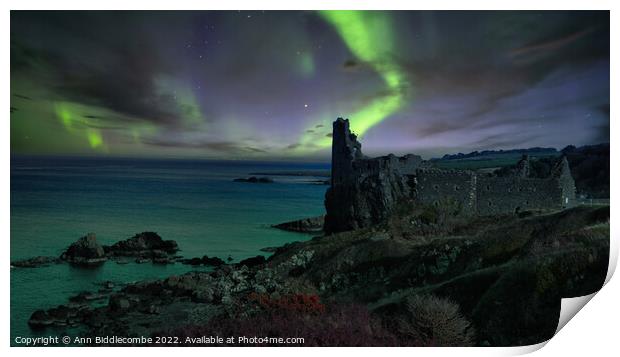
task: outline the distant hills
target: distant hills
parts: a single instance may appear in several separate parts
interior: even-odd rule
[[[511,154],[509,155],[518,154],[545,154],[552,155],[558,153],[557,149],[553,148],[533,147],[534,148],[521,149],[499,150],[492,150],[474,151],[467,154],[462,153],[452,154],[445,154],[442,158],[438,159],[431,159],[431,161],[436,160],[445,160],[464,159],[477,157],[492,156],[506,154]]]

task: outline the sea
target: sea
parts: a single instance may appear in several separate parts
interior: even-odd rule
[[[306,163],[113,158],[32,156],[12,156],[10,172],[10,255],[12,261],[38,256],[58,256],[73,242],[90,232],[95,233],[100,244],[108,245],[145,231],[157,232],[162,238],[176,240],[181,250],[179,254],[185,257],[217,256],[225,260],[230,257],[235,261],[258,255],[269,256],[261,248],[279,246],[289,242],[312,239],[312,235],[284,231],[272,228],[272,224],[324,214],[324,195],[328,186],[315,183],[326,177],[272,175],[273,183],[234,182],[234,178],[249,177],[251,173],[274,173],[314,172],[330,170],[328,163]],[[68,298],[83,291],[96,291],[104,281],[113,281],[117,286],[136,281],[157,279],[194,270],[209,269],[180,264],[164,265],[128,263],[120,264],[110,261],[97,268],[80,268],[65,264],[34,268],[11,268],[10,279],[11,345],[17,337],[49,336],[63,331],[32,330],[26,322],[36,309],[48,309],[68,302]]]

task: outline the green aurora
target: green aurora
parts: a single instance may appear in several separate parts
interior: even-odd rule
[[[389,12],[375,12],[343,10],[335,11],[321,11],[320,16],[333,26],[347,47],[359,62],[369,66],[381,77],[387,88],[385,95],[376,98],[368,104],[350,114],[351,130],[361,137],[370,129],[384,120],[399,110],[405,102],[406,91],[409,86],[407,76],[402,71],[392,57],[396,41]],[[316,141],[314,148],[322,148],[331,146],[331,139],[326,136]],[[306,135],[300,139],[302,143],[309,144],[316,140],[316,135]],[[329,116],[327,123],[333,116]]]
[[[352,131],[363,138],[367,154],[412,152],[427,157],[453,152],[540,146],[559,148],[569,144],[582,145],[609,141],[609,56],[608,15],[604,12],[539,12],[329,11],[55,11],[11,11],[11,152],[17,154],[103,155],[229,159],[326,160],[331,144],[331,123],[338,117],[349,118]]]

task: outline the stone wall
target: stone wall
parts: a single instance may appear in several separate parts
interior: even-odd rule
[[[560,209],[573,205],[575,198],[575,187],[566,158],[559,160],[549,177],[531,177],[529,160],[526,156],[507,174],[500,175],[463,170],[449,170],[434,168],[419,156],[410,154],[402,157],[390,155],[370,159],[364,155],[356,136],[350,132],[348,120],[338,118],[333,124],[332,164],[331,187],[327,190],[325,202],[326,212],[324,231],[328,234],[371,226],[381,222],[389,216],[398,203],[407,202],[444,207],[448,204],[451,209],[457,208],[463,213],[475,215],[490,215],[536,209]]]
[[[438,206],[446,204],[452,204],[457,203],[464,212],[473,212],[476,208],[477,175],[472,171],[460,170],[418,169],[415,175],[415,199],[420,203]]]
[[[487,173],[480,173],[464,170],[418,169],[415,176],[415,198],[417,202],[427,204],[440,205],[448,203],[457,203],[464,213],[487,215],[507,213],[516,213],[523,210],[544,209],[561,209],[574,204],[575,196],[574,182],[571,176],[565,158],[559,161],[550,177],[536,178],[529,176],[529,158],[524,158],[517,164],[513,174],[506,176],[498,176]]]
[[[546,179],[513,177],[489,177],[485,175],[481,175],[477,181],[477,214],[482,215],[487,215],[503,213],[518,213],[519,211],[537,209],[557,209],[562,208],[561,201],[561,191],[556,180],[550,178]]]

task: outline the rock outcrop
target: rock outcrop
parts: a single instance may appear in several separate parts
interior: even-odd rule
[[[88,234],[69,246],[67,250],[61,255],[60,259],[76,265],[92,266],[104,263],[107,259],[107,257],[103,247],[97,243],[96,236],[93,232]]]
[[[38,256],[32,258],[21,260],[11,262],[11,267],[26,268],[32,268],[46,266],[53,264],[56,264],[62,262],[61,258],[50,256]]]
[[[113,259],[119,264],[125,264],[132,260],[139,264],[150,262],[157,264],[170,264],[182,258],[174,254],[179,250],[177,243],[172,240],[164,240],[155,232],[142,232],[126,240],[120,241],[110,246],[102,246],[97,242],[95,233],[90,233],[70,245],[60,257],[37,256],[32,258],[11,262],[11,267],[26,268],[31,268],[66,262],[81,266],[94,266],[102,264],[109,259]],[[198,258],[200,264],[215,266],[225,263],[219,258],[210,258],[206,257]],[[183,262],[187,263],[187,259]]]
[[[248,178],[237,178],[232,181],[236,182],[240,182],[255,183],[274,183],[273,179],[272,179],[268,177],[258,177],[252,176]]]
[[[326,218],[323,216],[318,216],[316,217],[306,218],[282,223],[274,225],[272,227],[284,230],[289,231],[304,233],[319,233],[323,231],[324,219]]]
[[[266,261],[265,257],[261,255],[258,255],[254,257],[247,258],[239,262],[237,265],[241,267],[241,266],[245,266],[250,268],[262,265],[266,263]]]
[[[142,232],[126,240],[120,241],[110,246],[105,247],[106,252],[112,256],[139,257],[163,257],[168,254],[173,254],[178,251],[178,244],[173,240],[163,240],[156,232]]]
[[[201,258],[197,258],[185,259],[180,260],[183,264],[196,266],[200,265],[209,266],[220,266],[225,264],[225,263],[221,258],[215,257],[209,257],[205,255]]]

